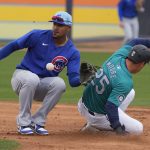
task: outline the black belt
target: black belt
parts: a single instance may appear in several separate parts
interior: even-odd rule
[[[94,112],[90,111],[89,109],[88,111],[91,115],[95,116]]]
[[[82,97],[82,102],[88,111],[90,115],[91,114],[93,116],[95,116],[95,113],[91,111],[85,106],[83,98]]]

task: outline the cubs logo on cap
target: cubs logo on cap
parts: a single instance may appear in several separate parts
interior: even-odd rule
[[[52,22],[64,25],[71,26],[72,26],[72,17],[69,13],[62,11],[58,12],[51,18],[53,19],[48,22]]]

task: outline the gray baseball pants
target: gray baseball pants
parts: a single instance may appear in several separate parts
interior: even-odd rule
[[[125,35],[124,42],[125,43],[135,38],[138,38],[139,36],[139,24],[138,17],[133,17],[135,18],[123,18],[124,27],[124,31]]]
[[[64,80],[59,77],[50,77],[40,78],[35,74],[29,71],[20,69],[16,69],[12,77],[11,82],[13,90],[14,90],[19,97],[19,114],[17,117],[17,125],[20,126],[27,126],[31,124],[31,122],[32,122],[39,125],[44,126],[46,121],[46,118],[48,114],[57,103],[66,89],[66,84],[65,86]],[[40,108],[32,115],[31,112],[32,103],[33,99],[36,100],[42,101],[42,104]]]

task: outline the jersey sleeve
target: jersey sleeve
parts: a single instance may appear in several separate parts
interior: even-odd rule
[[[80,55],[79,51],[75,51],[75,52],[69,60],[68,62],[67,69],[67,73],[68,75],[72,73],[76,73],[79,74],[80,64]]]
[[[17,50],[19,50],[19,47],[16,41],[13,41],[11,42],[2,48],[0,48],[0,60],[6,57],[12,53]]]
[[[38,34],[35,34],[39,31],[37,30],[32,30],[32,31],[24,35],[16,40],[16,41],[18,44],[20,48],[20,49],[27,48],[35,46],[34,45],[37,41],[39,37],[38,38]]]
[[[126,45],[133,46],[140,44],[141,44],[149,48],[150,48],[150,38],[136,38],[132,40],[127,43]]]
[[[121,22],[123,19],[123,10],[124,4],[125,6],[124,0],[120,0],[118,4],[118,15]]]
[[[108,99],[108,101],[114,104],[119,107],[119,106],[125,99],[127,95],[131,89],[131,88],[128,84],[128,83],[121,82],[121,83],[116,82],[116,84],[112,90],[112,91]]]
[[[67,67],[67,73],[70,85],[73,87],[79,86],[80,84],[80,72],[79,74],[80,66],[80,55],[79,51],[76,51],[70,59],[69,59]]]

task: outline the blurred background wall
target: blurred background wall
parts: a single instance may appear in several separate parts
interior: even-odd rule
[[[140,30],[140,35],[143,37],[150,37],[150,0],[145,0],[144,6],[145,10],[145,12],[140,14],[139,15]]]
[[[39,1],[31,0],[0,0],[0,29],[1,27],[0,34],[0,39],[14,39],[33,29],[47,29],[51,28],[51,23],[46,22],[58,11],[65,10],[66,0],[37,0]],[[73,39],[94,38],[104,37],[111,36],[122,36],[123,34],[122,30],[118,26],[118,19],[116,7],[118,0],[111,0],[107,1],[101,0],[73,0],[74,7],[73,8],[73,19],[74,23],[73,30]]]
[[[66,0],[10,0],[0,0],[0,40],[9,40],[17,38],[33,29],[50,29],[53,25],[47,21],[51,19],[51,18],[57,11],[66,10]],[[118,0],[73,0],[73,20],[74,24],[72,29],[72,33],[73,39],[88,39],[114,37],[122,37],[124,34],[122,29],[118,25],[118,21],[117,6]],[[146,31],[142,31],[142,33],[144,32]]]

